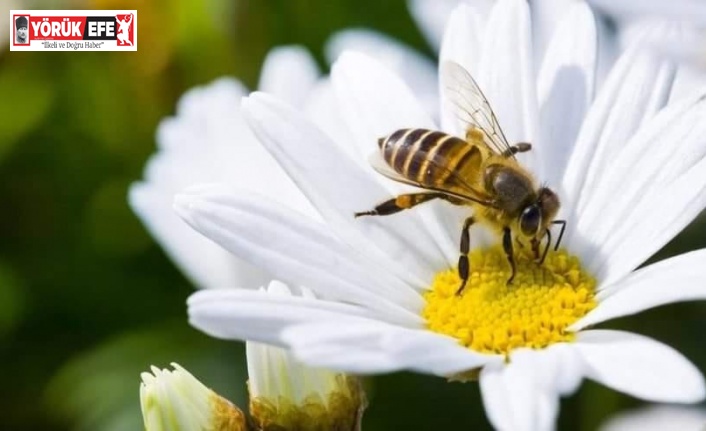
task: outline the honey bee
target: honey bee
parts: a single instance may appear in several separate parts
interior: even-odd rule
[[[411,128],[398,130],[378,140],[379,150],[371,158],[371,164],[379,173],[395,181],[428,190],[428,192],[404,194],[383,202],[369,211],[355,213],[355,217],[389,215],[435,199],[441,199],[455,205],[471,206],[473,214],[464,221],[461,235],[458,271],[461,282],[457,294],[461,294],[469,278],[469,261],[467,256],[470,248],[469,230],[477,221],[502,234],[502,245],[511,269],[508,284],[512,283],[516,273],[513,239],[522,247],[524,239],[529,241],[535,261],[542,265],[551,244],[550,224],[561,224],[561,231],[554,250],[559,247],[566,225],[566,220],[554,220],[560,207],[559,197],[550,188],[538,185],[532,174],[519,163],[514,154],[531,151],[531,143],[509,144],[488,101],[471,75],[461,66],[452,62],[444,62],[441,70],[444,93],[465,130],[465,139],[437,131]],[[540,257],[540,244],[546,235],[548,241]]]

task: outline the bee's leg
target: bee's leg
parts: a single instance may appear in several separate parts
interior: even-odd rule
[[[548,229],[546,229],[547,242],[543,252],[542,255],[541,259],[539,261],[540,266],[545,260],[548,253],[548,251],[551,246],[552,239],[551,235],[551,231]]]
[[[512,242],[512,238],[511,231],[509,227],[505,227],[503,230],[503,239],[502,241],[504,250],[512,271],[510,278],[507,280],[507,284],[511,284],[515,276],[516,272],[516,267],[514,258],[514,254]]]
[[[393,214],[413,207],[437,198],[445,198],[445,195],[438,193],[414,193],[412,194],[404,194],[388,200],[376,206],[373,210],[354,213],[355,217],[366,216],[384,216]]]
[[[560,224],[562,225],[554,250],[558,250],[559,247],[564,234],[565,229],[567,224],[566,220],[555,220],[550,224]]]
[[[469,276],[469,264],[468,255],[470,248],[470,239],[469,230],[475,221],[472,215],[465,220],[462,231],[460,245],[460,254],[458,264],[458,271],[461,281],[461,285],[455,295],[460,295],[465,287]]]
[[[532,147],[530,143],[522,142],[514,145],[509,148],[502,153],[502,156],[506,158],[510,157],[515,154],[530,151]]]

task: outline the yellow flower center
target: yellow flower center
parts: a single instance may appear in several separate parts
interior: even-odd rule
[[[578,259],[562,250],[555,252],[551,250],[541,266],[525,256],[516,255],[517,267],[515,278],[511,284],[506,284],[512,272],[503,251],[499,246],[488,249],[472,251],[469,255],[471,274],[461,295],[456,294],[461,282],[455,268],[436,273],[431,289],[425,294],[426,304],[422,313],[430,330],[457,338],[461,344],[478,352],[508,355],[511,350],[522,347],[541,349],[558,342],[572,341],[575,335],[565,329],[588,313],[595,305],[595,280],[583,270]]]

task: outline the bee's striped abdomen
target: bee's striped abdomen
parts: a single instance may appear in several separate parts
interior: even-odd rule
[[[480,153],[476,147],[459,138],[437,131],[422,129],[401,129],[378,141],[383,158],[389,166],[402,176],[422,185],[434,187],[442,187],[450,180],[451,172],[457,172],[466,168],[469,163],[477,165],[480,158]]]

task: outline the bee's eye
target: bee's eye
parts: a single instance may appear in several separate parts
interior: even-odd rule
[[[524,209],[520,217],[520,228],[523,234],[528,237],[535,236],[539,228],[541,220],[541,214],[539,209],[537,205],[530,205]]]

